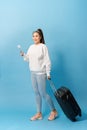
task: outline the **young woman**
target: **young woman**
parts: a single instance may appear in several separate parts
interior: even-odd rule
[[[54,120],[57,116],[57,112],[55,108],[52,100],[50,96],[47,94],[46,89],[46,79],[50,79],[51,64],[48,52],[47,46],[45,44],[43,33],[41,29],[37,29],[37,30],[33,32],[32,37],[32,38],[34,42],[34,44],[30,46],[27,52],[27,54],[22,53],[24,52],[19,53],[22,55],[20,56],[24,56],[24,60],[25,60],[29,61],[29,65],[31,73],[32,86],[35,93],[36,98],[37,112],[33,117],[31,117],[32,122],[33,120],[42,119],[42,99],[43,97],[46,101],[51,110],[51,112],[48,118],[48,120]]]

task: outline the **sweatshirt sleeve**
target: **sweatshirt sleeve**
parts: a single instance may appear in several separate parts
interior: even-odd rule
[[[29,61],[29,48],[26,54],[24,54],[24,61],[30,62]]]
[[[48,50],[47,46],[45,46],[44,49],[44,61],[46,68],[46,72],[47,76],[50,76],[51,68],[51,63]]]

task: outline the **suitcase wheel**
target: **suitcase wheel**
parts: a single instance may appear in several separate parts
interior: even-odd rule
[[[74,118],[69,119],[73,122],[75,122],[77,120]]]

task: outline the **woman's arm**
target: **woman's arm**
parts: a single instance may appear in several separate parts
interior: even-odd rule
[[[24,60],[25,61],[29,62],[29,56],[28,51],[26,55],[23,51],[22,51],[21,50],[20,55],[23,56]]]
[[[50,74],[51,70],[51,63],[49,55],[48,49],[45,45],[44,52],[44,60],[46,68],[46,70],[47,78],[50,79],[51,78]]]

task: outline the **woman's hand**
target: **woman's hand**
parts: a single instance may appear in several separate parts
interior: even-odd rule
[[[51,76],[47,76],[47,79],[50,80],[51,80]]]
[[[24,52],[22,51],[20,51],[20,55],[23,56],[24,56]]]

